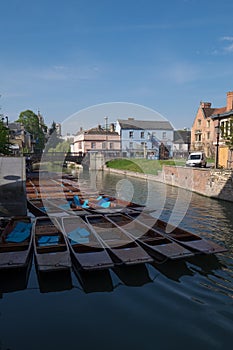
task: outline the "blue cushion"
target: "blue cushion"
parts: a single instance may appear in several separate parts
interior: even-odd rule
[[[68,233],[68,238],[72,241],[73,245],[75,243],[88,243],[89,241],[88,237],[90,234],[90,233],[87,229],[83,228],[76,228],[76,229]]]
[[[19,222],[18,222],[15,227],[7,236],[5,240],[7,242],[17,243],[22,242],[28,238],[30,236],[32,224],[31,223]]]
[[[58,244],[59,242],[59,236],[41,236],[38,240],[38,245],[41,246],[51,245]]]
[[[78,195],[76,195],[73,197],[74,203],[78,206],[82,205],[81,204],[80,200]]]
[[[88,200],[85,200],[82,206],[82,208],[89,208],[88,204]]]
[[[84,244],[89,243],[89,238],[85,237],[78,237],[74,240],[70,240],[71,244],[73,245],[78,243],[79,244]]]
[[[105,202],[104,201],[101,205],[101,207],[105,208],[109,208],[111,204],[111,202],[109,201]]]

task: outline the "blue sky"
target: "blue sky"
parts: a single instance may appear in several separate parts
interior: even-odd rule
[[[0,4],[0,27],[1,31],[0,48],[0,100],[1,112],[9,116],[10,121],[16,120],[20,112],[26,109],[32,109],[35,113],[39,109],[49,126],[53,120],[61,122],[74,113],[94,105],[112,102],[124,102],[138,104],[157,111],[172,123],[175,128],[191,127],[200,101],[211,101],[214,107],[226,106],[226,92],[233,90],[233,26],[232,22],[233,4],[232,0],[213,1],[199,0],[172,0],[168,1],[144,0],[121,0],[115,1],[107,0],[79,0],[53,1],[3,0]],[[104,116],[94,115],[81,121],[79,126],[88,127],[104,122]],[[110,123],[115,116],[108,115]],[[128,117],[127,113],[121,117]]]

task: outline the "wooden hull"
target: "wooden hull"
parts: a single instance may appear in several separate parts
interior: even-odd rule
[[[72,260],[76,270],[90,271],[103,270],[113,267],[114,265],[107,251],[102,243],[90,229],[86,223],[79,217],[63,217],[62,220],[62,228],[67,240],[71,254]],[[86,233],[83,238],[82,232]]]
[[[193,253],[189,250],[183,247],[162,234],[157,232],[149,227],[143,224],[139,221],[135,219],[131,219],[129,216],[122,214],[115,214],[111,215],[107,215],[107,218],[117,225],[121,227],[125,231],[134,239],[156,260],[160,262],[170,259],[174,260],[179,259],[185,258],[193,256]]]
[[[2,232],[0,238],[0,271],[6,270],[21,269],[27,269],[30,259],[32,251],[32,238],[31,221],[30,217],[24,216],[26,217],[12,217],[9,221],[5,228]],[[23,239],[24,233],[23,231],[18,234],[17,228],[20,224],[25,223],[24,224],[28,225],[29,235],[27,238]],[[20,241],[20,234],[22,238],[22,241]]]
[[[70,253],[68,247],[67,242],[63,234],[48,217],[38,217],[35,221],[33,229],[33,240],[35,261],[38,272],[51,272],[68,270],[72,267]]]
[[[108,251],[109,254],[116,265],[130,265],[147,263],[153,261],[150,255],[141,247],[128,235],[122,230],[110,221],[105,217],[101,215],[86,215],[85,218],[90,227],[100,239]]]
[[[212,254],[219,253],[227,251],[227,249],[214,242],[205,239],[197,235],[187,231],[175,226],[169,225],[169,233],[167,227],[167,223],[159,219],[154,218],[148,214],[133,212],[127,214],[132,218],[138,220],[147,226],[159,233],[161,233],[167,237],[195,254]]]

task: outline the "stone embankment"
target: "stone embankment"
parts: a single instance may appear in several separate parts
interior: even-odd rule
[[[27,214],[27,206],[26,193],[25,182],[26,178],[25,169],[25,157],[0,157],[0,216],[10,216],[19,215],[19,216]]]
[[[179,187],[205,196],[214,198],[233,202],[233,170],[214,169],[190,168],[186,167],[172,166],[163,166],[163,170],[159,172],[157,176],[148,174],[131,172],[107,168],[105,165],[104,170],[107,171],[125,175],[126,176],[131,176],[141,178],[150,181],[158,181],[168,185]]]

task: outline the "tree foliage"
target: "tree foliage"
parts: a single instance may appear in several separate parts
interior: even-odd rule
[[[45,137],[45,133],[47,129],[46,125],[43,124],[41,125],[38,117],[34,112],[30,110],[26,110],[26,111],[21,112],[17,121],[24,125],[26,131],[30,133],[32,136],[33,140],[35,144],[34,149],[35,152],[40,152],[44,149],[45,141],[46,141]]]
[[[46,149],[54,149],[58,146],[57,145],[61,143],[62,141],[59,137],[57,133],[56,123],[53,121],[51,128],[49,130],[49,137],[48,141],[46,145]]]
[[[63,152],[65,153],[70,151],[70,143],[71,142],[67,141],[60,140],[60,141],[54,148],[52,147],[48,149],[48,152]]]
[[[228,122],[226,127],[222,127],[221,130],[222,137],[225,139],[225,143],[231,151],[232,149],[233,151],[233,118],[232,116]]]
[[[9,139],[9,129],[6,127],[2,121],[1,119],[0,122],[0,154],[5,154],[3,155],[11,154],[10,144]]]

